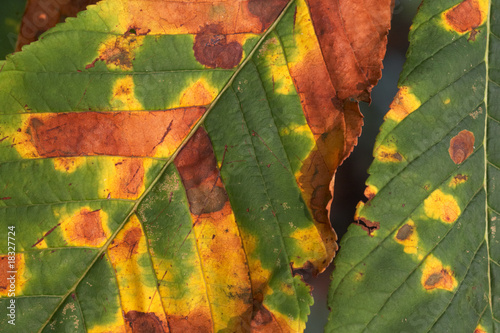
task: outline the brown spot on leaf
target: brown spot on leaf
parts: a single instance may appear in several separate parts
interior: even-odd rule
[[[225,189],[217,186],[205,186],[201,185],[200,187],[194,188],[187,190],[187,195],[190,205],[190,209],[192,214],[196,215],[210,213],[215,212],[220,210],[224,207],[225,203],[228,199]]]
[[[128,70],[132,69],[132,60],[134,59],[135,49],[140,46],[140,42],[143,38],[140,36],[132,36],[128,34],[124,36],[111,37],[113,38],[105,43],[99,50],[99,57],[96,59],[103,61],[108,65],[124,70]],[[92,64],[95,64],[95,59]]]
[[[113,198],[136,198],[140,193],[142,189],[144,181],[145,169],[144,171],[143,161],[139,159],[123,159],[122,162],[115,164],[116,174],[114,175],[119,175],[118,188],[109,190]]]
[[[208,314],[199,310],[195,310],[190,312],[187,316],[179,316],[167,315],[167,319],[169,324],[170,332],[173,333],[198,332],[211,332],[213,325],[211,319]]]
[[[228,200],[227,194],[220,179],[217,164],[211,143],[207,133],[201,126],[179,153],[174,162],[178,170],[186,190],[191,212],[194,215],[213,213],[221,210]]]
[[[465,0],[461,2],[461,3],[445,13],[445,18],[448,24],[456,31],[460,33],[463,33],[474,29],[481,25],[483,20],[482,14],[479,2],[476,0]]]
[[[210,68],[219,68],[230,69],[235,67],[241,62],[243,51],[242,46],[238,42],[234,41],[228,43],[226,35],[222,33],[222,27],[218,24],[209,24],[200,29],[195,38],[194,46],[193,46],[195,58],[202,64]]]
[[[262,31],[266,30],[276,19],[281,12],[287,4],[287,0],[249,0],[248,3],[248,9],[251,14],[258,17],[262,24]]]
[[[138,247],[142,234],[142,230],[138,227],[134,227],[127,231],[122,241],[116,244],[113,242],[111,243],[110,250],[112,249],[115,253],[117,253],[120,258],[126,259],[130,259],[133,255],[138,253]]]
[[[449,154],[451,158],[455,164],[459,164],[465,161],[472,153],[474,149],[474,144],[475,138],[473,133],[467,130],[462,130],[461,132],[450,140]]]
[[[443,268],[440,272],[434,273],[429,276],[426,280],[424,284],[425,289],[430,290],[437,288],[444,289],[449,289],[448,286],[453,285],[453,279],[451,274],[448,270],[444,269]]]
[[[62,225],[63,233],[68,242],[73,245],[90,246],[100,246],[108,239],[102,225],[101,210],[94,210],[92,211],[87,208],[82,208],[81,210],[71,217],[61,223]]]
[[[399,229],[396,235],[396,238],[399,240],[403,241],[409,238],[413,233],[413,228],[411,225],[407,224],[405,224]]]
[[[123,316],[127,322],[133,333],[165,333],[161,320],[157,317],[155,313],[147,313],[136,311],[129,311]]]
[[[205,110],[203,107],[195,107],[149,112],[105,112],[99,113],[93,112],[63,113],[43,115],[32,115],[25,133],[31,137],[31,142],[40,157],[62,157],[92,155],[149,156],[169,156],[176,149]]]
[[[380,229],[380,223],[378,222],[374,222],[370,221],[365,218],[362,217],[357,221],[354,223],[362,227],[362,229],[367,231],[369,236],[373,237],[373,232],[376,230]]]
[[[272,332],[276,330],[272,329],[277,329],[276,331],[280,331],[280,328],[278,324],[275,320],[271,312],[263,305],[261,300],[255,299],[253,303],[253,310],[251,322],[251,327],[254,329],[258,329],[270,332]]]

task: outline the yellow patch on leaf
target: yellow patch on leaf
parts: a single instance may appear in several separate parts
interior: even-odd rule
[[[32,141],[29,129],[31,125],[31,114],[23,114],[19,116],[22,118],[19,122],[20,126],[16,131],[13,131],[11,135],[12,139],[12,144],[15,149],[20,156],[24,159],[31,159],[40,157],[37,150]]]
[[[54,158],[53,161],[55,170],[67,173],[72,173],[85,163],[85,157],[63,157],[59,158]]]
[[[487,333],[486,329],[482,326],[483,325],[478,324],[474,331],[474,333]]]
[[[310,145],[311,149],[313,148],[315,143],[314,136],[308,124],[301,125],[295,124],[291,124],[286,128],[284,128],[280,130],[280,134],[281,136],[293,134],[300,134],[303,136],[307,137],[310,141]]]
[[[63,237],[68,244],[74,246],[80,246],[101,247],[107,240],[111,236],[111,232],[108,226],[108,215],[100,209],[96,210],[93,210],[89,207],[82,207],[78,210],[71,213],[67,213],[64,208],[55,214],[56,216],[60,216],[60,227]]]
[[[244,317],[252,298],[252,293],[245,253],[235,218],[228,200],[222,209],[214,212],[197,215],[191,214],[194,223],[193,230],[196,236],[199,256],[203,267],[208,297],[211,301],[213,309],[219,309],[212,312],[213,324],[216,332],[226,328],[231,319]],[[250,315],[246,313],[247,321],[250,321]],[[236,330],[238,324],[231,328]],[[240,295],[234,298],[230,295]]]
[[[132,75],[127,76],[116,80],[113,87],[113,94],[111,98],[111,105],[113,110],[122,110],[135,111],[144,110],[144,108],[135,96],[135,86]]]
[[[204,78],[200,78],[200,79],[193,83],[187,88],[181,92],[180,97],[179,107],[202,106],[210,104],[214,100],[218,93],[218,90],[210,85]]]
[[[459,206],[456,200],[453,195],[445,194],[440,189],[436,189],[424,202],[424,206],[425,214],[430,218],[435,219],[439,219],[446,223],[451,223],[455,222],[460,215],[461,211]]]
[[[396,147],[392,146],[389,146],[381,145],[377,147],[376,148],[374,152],[374,157],[378,160],[382,162],[400,162],[404,160],[404,157],[398,152],[397,151]]]
[[[170,325],[174,324],[177,318],[179,320],[185,319],[186,323],[192,319],[185,317],[196,313],[206,319],[207,328],[212,326],[210,318],[210,309],[205,288],[205,283],[202,270],[199,264],[199,260],[185,254],[188,239],[190,238],[194,239],[194,235],[191,234],[184,244],[183,247],[184,251],[180,250],[178,255],[185,260],[186,267],[190,270],[194,269],[195,271],[188,274],[184,274],[182,282],[184,284],[180,287],[176,275],[180,274],[174,269],[174,265],[178,265],[173,261],[159,258],[155,256],[152,257],[153,264],[159,283],[159,293]],[[189,294],[189,298],[182,297]]]
[[[145,189],[145,175],[146,175],[153,162],[149,159],[129,158],[112,157],[102,162],[101,175],[102,180],[101,183],[100,197],[106,198],[125,199],[135,200],[141,196]]]
[[[295,25],[294,34],[296,45],[296,50],[292,59],[288,59],[292,68],[297,63],[304,61],[304,59],[309,58],[309,53],[319,52],[318,43],[307,5],[304,0],[298,0],[295,15]]]
[[[442,289],[452,291],[456,288],[458,284],[449,266],[444,267],[441,261],[432,255],[429,255],[424,263],[421,281],[422,286],[427,290]]]
[[[259,57],[263,57],[265,62],[269,68],[273,85],[273,89],[274,93],[285,95],[295,94],[296,92],[294,84],[289,72],[288,65],[278,40],[275,38],[271,38],[264,43],[259,52]]]
[[[294,268],[299,268],[305,265],[309,262],[314,267],[318,267],[323,266],[322,262],[327,255],[327,250],[319,232],[315,225],[312,225],[307,228],[297,228],[289,237],[297,241],[297,245],[300,249],[296,256],[292,257]],[[311,260],[311,258],[316,259],[317,262]],[[294,228],[293,223],[290,227]]]
[[[486,20],[488,14],[489,2],[488,0],[465,0],[442,13],[441,17],[443,26],[448,30],[463,34],[471,31],[471,35],[470,39],[474,38],[472,34],[476,35],[475,29],[482,25]]]
[[[14,297],[11,295],[19,296],[23,294],[24,285],[26,284],[27,280],[25,273],[25,259],[24,254],[20,253],[15,254],[13,253],[9,253],[6,255],[0,255],[0,297]],[[14,276],[14,279],[11,278]]]
[[[150,327],[154,327],[159,333],[162,329],[167,333],[168,327],[166,316],[163,310],[160,297],[157,294],[156,283],[156,279],[150,263],[150,256],[141,224],[136,215],[132,215],[125,225],[108,247],[108,252],[112,265],[115,270],[118,284],[123,315],[128,325],[134,332],[134,327],[142,322]]]
[[[394,237],[395,241],[404,246],[404,252],[410,254],[416,254],[418,250],[418,244],[419,238],[416,229],[414,221],[409,220],[401,227],[400,227]]]
[[[412,93],[410,87],[404,86],[399,88],[399,90],[390,106],[390,109],[385,116],[384,119],[390,119],[399,122],[401,121],[411,113],[420,107],[421,103],[419,99]]]

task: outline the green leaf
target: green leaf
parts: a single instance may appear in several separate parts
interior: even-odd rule
[[[410,32],[410,50],[399,83],[400,89],[387,114],[376,143],[365,194],[369,200],[357,208],[358,225],[351,226],[341,242],[341,251],[336,259],[329,297],[331,312],[327,332],[425,332],[432,331],[489,332],[498,330],[500,288],[498,284],[500,251],[496,233],[500,209],[500,151],[499,66],[500,26],[496,23],[500,18],[498,1],[468,0],[423,1]]]
[[[366,27],[377,32],[376,39],[361,31],[358,54],[365,55],[363,65],[358,65],[353,54],[325,61],[306,1],[191,2],[138,0],[105,0],[43,34],[39,39],[0,64],[0,230],[12,231],[11,238],[0,238],[0,302],[3,307],[14,301],[14,314],[0,318],[0,327],[7,332],[122,332],[129,331],[227,332],[256,330],[302,332],[313,300],[300,274],[318,274],[330,263],[336,250],[336,236],[329,223],[326,205],[331,198],[330,183],[336,169],[354,147],[363,120],[355,100],[368,98],[371,87],[380,75],[381,57],[367,57],[374,52],[383,56],[391,6],[380,7],[378,23]],[[344,60],[359,71],[355,75],[345,74]],[[315,2],[314,10],[321,12],[323,3]],[[326,28],[324,35],[330,38],[337,36]],[[369,78],[362,70],[364,65],[370,69]],[[363,37],[373,42],[365,48]],[[337,70],[336,83],[329,78]]]

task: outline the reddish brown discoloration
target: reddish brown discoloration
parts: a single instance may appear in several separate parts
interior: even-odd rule
[[[362,227],[362,229],[367,231],[369,236],[373,237],[373,232],[379,229],[380,229],[380,223],[378,222],[374,222],[370,221],[365,218],[362,217],[357,221],[354,223]]]
[[[261,33],[269,27],[285,6],[288,1],[282,0],[221,1],[217,2],[203,1],[164,1],[134,0],[127,3],[128,12],[133,14],[130,19],[129,26],[135,28],[137,34],[142,34],[149,29],[151,34],[197,34],[200,28],[213,23],[221,26],[220,32],[226,34]]]
[[[165,333],[161,320],[153,313],[147,313],[136,311],[128,311],[124,316],[124,318],[128,324],[131,329],[133,333]]]
[[[135,227],[128,230],[122,241],[118,243],[114,241],[111,242],[110,250],[113,250],[114,253],[117,253],[119,258],[130,259],[133,255],[138,253],[138,248],[139,242],[142,236],[142,231],[139,227]]]
[[[144,181],[144,176],[145,172],[143,164],[141,160],[137,159],[125,159],[119,164],[115,164],[116,174],[120,176],[119,186],[118,193],[114,193],[111,189],[111,196],[119,198],[134,198],[139,195],[143,185]]]
[[[262,24],[262,31],[268,28],[276,19],[287,4],[287,0],[249,0],[248,3],[248,9],[251,14],[258,17]]]
[[[457,174],[454,178],[457,182],[461,182],[466,181],[468,180],[468,176],[467,175]]]
[[[396,238],[401,241],[403,241],[409,238],[413,233],[413,228],[411,225],[407,224],[405,224],[399,229],[396,235]]]
[[[4,294],[8,288],[10,283],[8,279],[9,275],[7,272],[11,270],[9,267],[8,262],[8,258],[5,254],[4,256],[0,256],[0,295]]]
[[[217,24],[211,24],[205,26],[197,33],[193,47],[195,58],[202,64],[211,68],[221,68],[228,69],[236,67],[240,63],[243,52],[242,46],[237,41],[227,42],[226,35],[222,34],[222,27]]]
[[[77,244],[85,244],[93,246],[97,246],[106,241],[107,238],[102,226],[100,210],[91,211],[84,207],[79,213],[72,218],[68,225],[63,226],[66,230],[71,242]]]
[[[92,112],[66,113],[43,115],[32,115],[27,131],[31,136],[31,140],[39,155],[43,157],[62,157],[92,155],[149,156],[154,156],[158,147],[164,143],[173,148],[177,147],[206,109],[199,106],[199,108],[186,108],[152,112],[108,112],[98,113]]]
[[[174,161],[186,190],[190,206],[191,213],[194,215],[213,213],[221,210],[228,200],[227,194],[220,178],[216,160],[210,140],[205,130],[200,127],[194,135],[182,149]]]
[[[450,140],[449,154],[451,158],[455,164],[460,164],[466,160],[472,153],[474,149],[474,144],[475,138],[473,133],[466,130],[462,130],[461,132]]]
[[[170,332],[173,333],[198,332],[211,332],[213,327],[211,319],[207,314],[201,311],[192,311],[186,316],[166,316],[169,324]]]
[[[57,23],[62,22],[68,17],[75,17],[77,13],[83,10],[89,5],[97,3],[100,0],[82,0],[60,1],[32,0],[28,0],[21,24],[20,31],[16,47],[16,51],[20,51],[23,46],[37,40],[39,36],[50,28],[54,27]]]
[[[391,8],[394,4],[394,0],[340,0],[336,1],[320,0],[308,2],[313,22],[327,67],[338,97],[343,100],[349,98],[366,101],[370,101],[370,91],[381,77],[382,61],[385,55],[388,32],[390,28]]]
[[[448,24],[456,31],[460,33],[464,33],[468,31],[471,31],[481,25],[483,19],[479,4],[477,0],[465,0],[457,6],[445,13],[445,18]],[[473,37],[471,34],[472,40],[475,40],[475,32]]]

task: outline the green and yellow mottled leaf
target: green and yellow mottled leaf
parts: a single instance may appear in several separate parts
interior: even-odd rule
[[[332,9],[332,16],[326,16],[329,2],[296,0],[213,2],[130,0],[105,0],[41,35],[40,40],[9,57],[0,66],[0,228],[12,231],[12,239],[0,238],[0,304],[4,309],[14,300],[16,317],[2,316],[0,322],[3,332],[303,332],[313,297],[300,275],[321,273],[331,261],[337,248],[336,236],[329,223],[326,206],[331,198],[330,186],[334,172],[356,143],[363,120],[356,101],[369,99],[370,88],[378,81],[390,18],[390,0],[359,11],[365,27],[353,20],[346,30],[337,19],[349,11],[348,3]]]
[[[358,226],[352,226],[342,240],[329,295],[331,311],[327,332],[496,332],[499,327],[499,246],[496,233],[500,209],[500,171],[499,147],[500,116],[498,104],[500,76],[499,71],[500,2],[496,0],[441,0],[423,2],[410,30],[408,58],[399,81],[399,91],[391,106],[376,142],[366,192],[367,202],[357,207]]]

